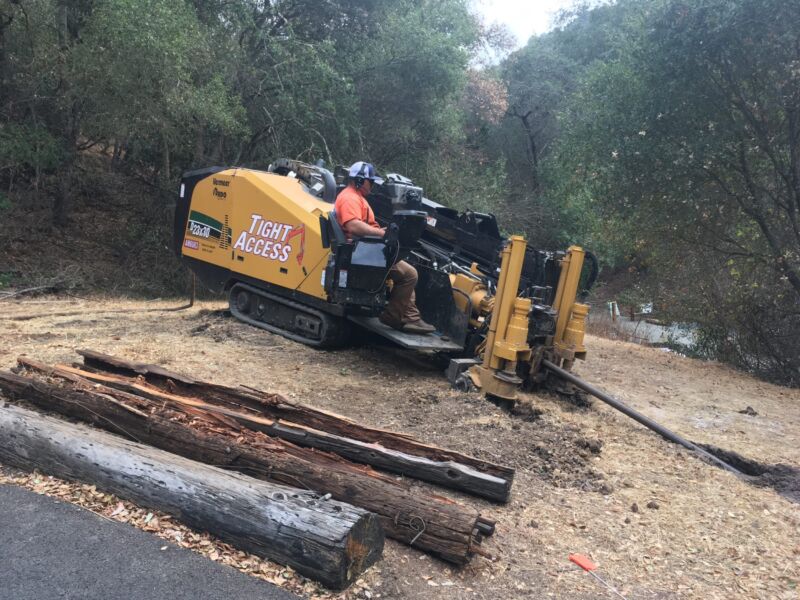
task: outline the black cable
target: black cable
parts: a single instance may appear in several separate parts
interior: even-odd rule
[[[400,249],[400,244],[399,239],[396,243],[396,250],[393,258],[380,285],[375,290],[371,290],[366,293],[370,294],[374,294],[379,292],[384,286],[389,276],[390,271],[394,266],[397,259],[399,255]]]

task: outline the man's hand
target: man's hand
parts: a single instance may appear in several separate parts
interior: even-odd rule
[[[365,222],[358,219],[352,219],[344,224],[343,228],[348,236],[353,237],[374,236],[383,237],[385,233],[385,228],[372,227]]]

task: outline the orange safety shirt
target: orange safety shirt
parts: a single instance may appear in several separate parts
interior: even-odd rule
[[[355,187],[349,185],[339,193],[336,199],[334,207],[336,214],[337,220],[342,227],[348,222],[355,219],[366,222],[369,226],[380,227],[375,219],[373,211],[360,190],[355,189]]]

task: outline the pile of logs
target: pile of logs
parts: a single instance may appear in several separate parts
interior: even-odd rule
[[[452,563],[465,564],[473,554],[486,554],[480,542],[494,531],[494,523],[473,508],[410,486],[397,478],[376,471],[373,467],[503,502],[508,500],[514,470],[425,444],[403,434],[367,427],[348,419],[251,388],[222,386],[171,372],[156,365],[139,364],[91,351],[81,351],[83,365],[49,365],[19,357],[17,373],[0,372],[0,392],[6,398],[20,400],[46,411],[88,423],[116,435],[112,436],[50,419],[16,407],[0,408],[0,461],[90,483],[173,514],[242,548],[291,566],[333,588],[345,587],[382,554],[381,526],[386,535]],[[177,455],[204,465],[214,485],[202,487]],[[254,500],[259,494],[271,500],[268,507],[259,507],[266,529],[255,526]],[[93,438],[98,434],[128,445],[117,461],[108,461],[120,448]],[[107,447],[102,459],[87,459],[87,448]],[[74,444],[64,442],[69,429],[83,436]],[[292,527],[274,527],[284,510]],[[233,500],[230,490],[249,489],[244,499]],[[222,506],[215,518],[210,515],[213,505]],[[252,522],[255,533],[241,527]],[[33,430],[44,439],[37,442]]]

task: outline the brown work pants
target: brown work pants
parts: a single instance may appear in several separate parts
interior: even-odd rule
[[[411,265],[404,261],[398,261],[389,272],[389,277],[393,283],[392,289],[387,306],[384,312],[386,318],[398,324],[404,324],[417,321],[421,318],[415,302],[415,288],[418,278],[417,270]]]

